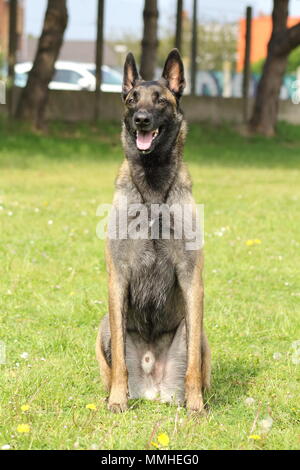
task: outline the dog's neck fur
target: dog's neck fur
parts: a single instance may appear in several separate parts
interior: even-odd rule
[[[138,190],[142,198],[143,202],[160,203],[164,203],[173,184],[179,172],[180,167],[182,163],[183,151],[186,132],[186,125],[184,121],[179,124],[179,129],[174,135],[174,139],[170,141],[169,145],[149,155],[141,155],[137,149],[133,149],[127,144],[127,140],[125,135],[127,131],[125,126],[123,130],[123,142],[132,181]]]

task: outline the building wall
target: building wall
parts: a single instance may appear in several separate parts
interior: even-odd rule
[[[9,0],[0,0],[0,53],[7,56],[8,48],[9,24]],[[24,25],[24,11],[23,0],[19,0],[18,5],[17,27],[18,41],[18,53],[21,51],[23,43]]]
[[[8,45],[8,2],[5,0],[0,0],[0,50],[1,54],[6,53]]]
[[[227,122],[233,124],[241,124],[243,121],[243,100],[239,98],[207,97],[202,96],[184,96],[182,105],[186,118],[189,123],[194,123],[206,121],[216,124]],[[94,111],[95,97],[94,93],[86,91],[57,91],[51,90],[49,93],[49,101],[46,114],[47,119],[52,120],[62,120],[69,122],[92,121],[94,117]],[[100,100],[100,117],[107,121],[112,121],[120,123],[123,111],[123,107],[121,96],[115,93],[102,93]],[[290,100],[280,101],[279,108],[279,119],[294,124],[300,125],[300,105],[294,104]],[[15,104],[17,101],[21,88],[15,90]],[[0,105],[0,113],[6,113],[6,105]],[[250,100],[249,112],[254,101]]]
[[[269,16],[262,15],[252,19],[251,45],[250,63],[253,64],[266,57],[268,44],[272,30],[272,17]],[[245,48],[246,22],[246,18],[242,18],[239,23],[238,49],[237,72],[241,72],[244,66]],[[288,27],[294,26],[296,23],[300,22],[300,17],[289,17],[287,23]]]
[[[66,61],[85,62],[95,62],[95,41],[71,40],[66,40],[61,47],[58,60]],[[36,53],[38,42],[38,38],[25,36],[23,49],[20,57],[19,58],[21,62],[26,61],[33,61]],[[104,44],[103,59],[104,64],[112,67],[116,65],[117,61],[115,50],[106,43]]]

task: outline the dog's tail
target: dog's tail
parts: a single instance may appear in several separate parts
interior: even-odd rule
[[[154,355],[151,351],[147,351],[143,356],[141,361],[141,365],[144,372],[147,375],[151,374],[152,371],[155,364],[155,359]]]

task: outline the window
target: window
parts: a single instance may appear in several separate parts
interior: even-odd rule
[[[16,73],[15,76],[15,85],[18,87],[25,87],[27,83],[28,77],[28,73],[27,73],[23,72],[25,73]]]
[[[115,72],[102,71],[102,80],[104,84],[115,85],[121,85],[122,83],[122,81],[118,74],[114,73]]]
[[[103,84],[112,85],[122,85],[122,79],[118,72],[112,71],[114,70],[108,71],[102,70],[102,82]],[[88,70],[95,76],[95,68],[91,69]]]
[[[52,80],[53,81],[55,82],[66,83],[77,85],[79,80],[82,78],[82,75],[76,71],[64,69],[56,69],[54,76]]]

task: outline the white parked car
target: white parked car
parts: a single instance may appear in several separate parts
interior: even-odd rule
[[[58,61],[55,65],[55,73],[53,79],[49,85],[49,89],[58,90],[84,90],[95,91],[95,64],[81,63],[62,61]],[[102,69],[102,79],[101,90],[104,92],[112,92],[121,93],[122,89],[122,75],[117,71],[103,64]],[[26,85],[29,71],[32,69],[32,62],[26,62],[24,63],[15,64],[15,82],[16,86],[23,87]]]

